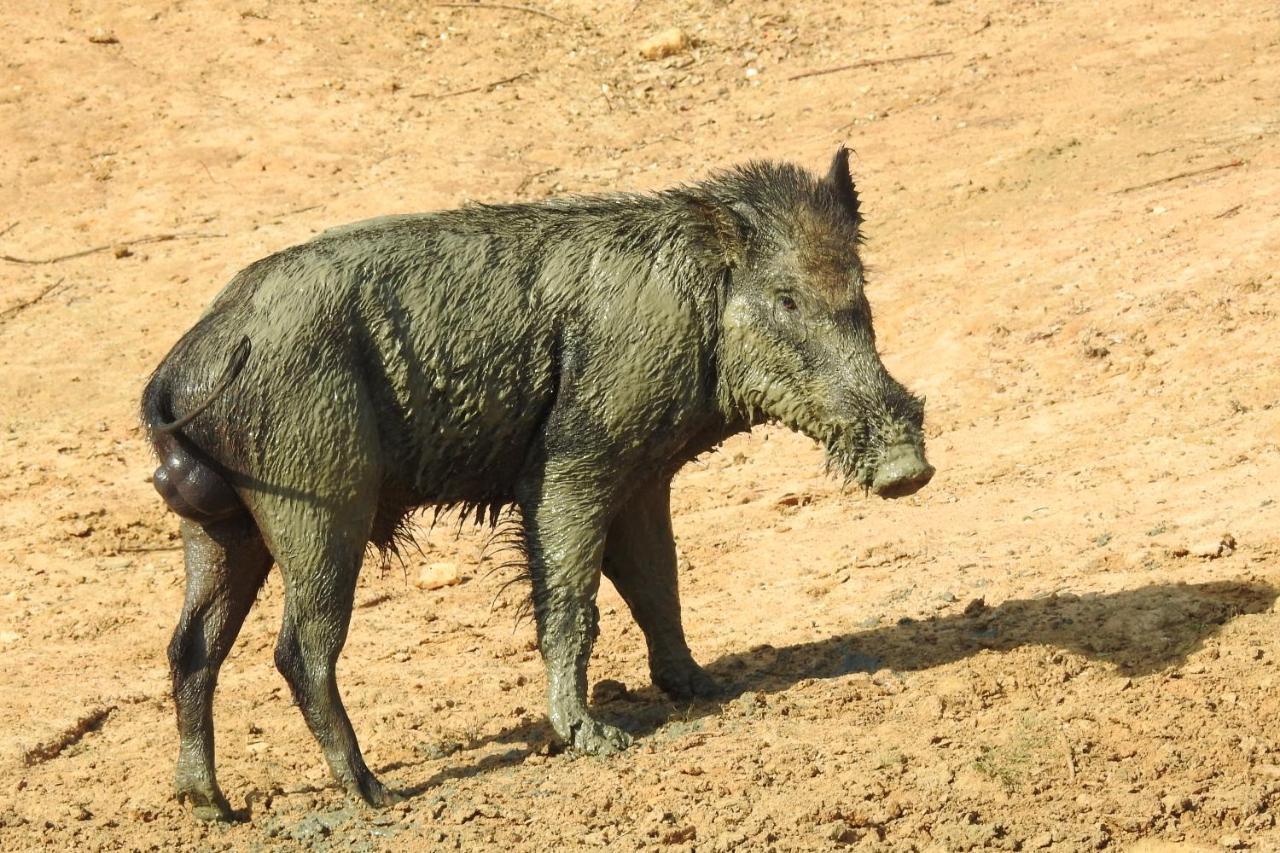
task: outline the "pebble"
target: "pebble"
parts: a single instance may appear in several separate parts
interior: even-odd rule
[[[883,668],[874,673],[871,678],[872,682],[883,690],[887,694],[894,695],[902,692],[905,688],[903,681],[896,673],[887,668]]]
[[[418,588],[426,590],[432,590],[459,584],[462,580],[458,565],[450,562],[436,562],[423,567],[420,571],[415,583]]]
[[[308,816],[303,819],[289,831],[289,837],[296,841],[315,841],[330,834],[330,827],[314,816]]]
[[[922,722],[929,723],[934,722],[941,719],[945,712],[945,702],[941,697],[930,695],[921,700],[916,709],[917,716]]]
[[[1236,550],[1237,542],[1233,535],[1229,533],[1225,533],[1219,536],[1211,537],[1193,544],[1188,548],[1188,552],[1193,556],[1205,559],[1213,559],[1230,556]]]
[[[638,51],[643,58],[649,60],[656,60],[684,52],[690,47],[691,41],[687,33],[679,28],[669,28],[653,35],[641,42],[638,47]]]

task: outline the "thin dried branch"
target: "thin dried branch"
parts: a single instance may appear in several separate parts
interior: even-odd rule
[[[481,91],[488,93],[500,86],[516,81],[529,76],[531,72],[524,72],[483,85],[438,94],[428,93],[415,93],[410,95],[411,98],[419,98],[431,100],[438,100]]]
[[[499,3],[433,3],[433,7],[467,9],[473,8],[510,10],[522,12],[547,18],[563,24],[570,24],[565,19],[540,9],[523,5]]]
[[[1200,169],[1187,171],[1155,180],[1117,190],[1112,194],[1123,194],[1160,185],[1166,183],[1189,177],[1197,176],[1242,166],[1247,162],[1241,158],[1230,162]]]
[[[903,63],[954,55],[950,50],[937,52],[899,57],[866,60],[844,65],[805,72],[785,78],[787,82],[815,76],[830,74],[853,69],[883,65]]]
[[[55,257],[35,259],[17,257],[9,255],[0,255],[0,260],[11,263],[27,265],[48,265],[74,259],[113,249],[143,244],[164,242],[181,239],[201,239],[224,238],[227,234],[191,232],[175,232],[148,236],[118,243],[107,244]]]
[[[8,322],[22,312],[42,301],[56,292],[65,280],[65,276],[44,288],[32,298],[21,301],[0,313],[0,323]]]

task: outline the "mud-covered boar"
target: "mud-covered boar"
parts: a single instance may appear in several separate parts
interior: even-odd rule
[[[753,163],[694,185],[648,195],[614,195],[383,218],[339,228],[253,264],[237,275],[157,369],[143,393],[143,415],[160,460],[154,484],[181,520],[188,582],[183,610],[169,650],[180,737],[176,788],[201,817],[227,819],[232,813],[215,780],[212,701],[218,670],[272,564],[282,569],[286,609],[274,657],[336,777],[347,790],[378,806],[395,798],[367,768],[338,692],[334,666],[346,638],[357,577],[367,545],[391,548],[408,514],[425,505],[454,506],[489,522],[506,506],[518,507],[554,730],[573,748],[598,755],[626,747],[629,735],[591,717],[586,706],[586,672],[598,618],[595,599],[602,572],[616,586],[645,634],[654,683],[676,698],[713,694],[716,685],[691,657],[682,630],[669,502],[671,478],[682,465],[727,437],[765,421],[779,421],[824,443],[832,467],[849,482],[889,498],[913,493],[931,478],[922,441],[922,404],[889,375],[878,357],[859,253],[861,216],[843,148],[823,179],[788,164]]]

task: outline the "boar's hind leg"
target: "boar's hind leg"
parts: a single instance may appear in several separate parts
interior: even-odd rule
[[[718,692],[717,683],[692,659],[682,627],[677,575],[677,558],[670,517],[670,480],[663,478],[638,490],[615,518],[609,529],[603,561],[603,570],[625,601],[645,636],[652,679],[657,686],[674,699],[715,696]]]
[[[182,613],[168,650],[180,740],[175,787],[179,800],[190,800],[196,817],[211,820],[231,820],[232,812],[216,781],[212,705],[219,670],[272,564],[271,558],[254,523],[247,516],[204,526],[185,519],[181,524],[186,560],[186,592]]]
[[[358,494],[344,506],[313,506],[298,510],[291,518],[281,542],[272,537],[285,583],[284,619],[275,652],[276,666],[284,676],[309,727],[321,747],[334,778],[351,794],[374,806],[385,806],[397,800],[368,769],[339,693],[336,678],[336,664],[348,633],[356,584],[372,522],[372,508],[377,502],[371,494]]]
[[[586,703],[587,668],[599,621],[595,598],[598,589],[607,520],[604,516],[605,496],[586,485],[587,478],[577,477],[551,462],[534,482],[523,483],[520,503],[526,532],[539,644],[548,675],[549,719],[555,731],[570,747],[590,755],[608,755],[627,747],[631,738],[621,730],[590,717]]]

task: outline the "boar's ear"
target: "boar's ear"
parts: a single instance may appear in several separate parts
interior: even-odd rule
[[[850,149],[842,145],[838,148],[825,181],[834,188],[837,198],[856,224],[861,224],[862,220],[860,214],[860,201],[849,170],[849,163]]]
[[[696,197],[690,197],[690,206],[713,240],[726,267],[732,269],[741,262],[745,254],[747,237],[749,225],[745,218],[735,209],[741,205],[726,206],[719,202]]]

